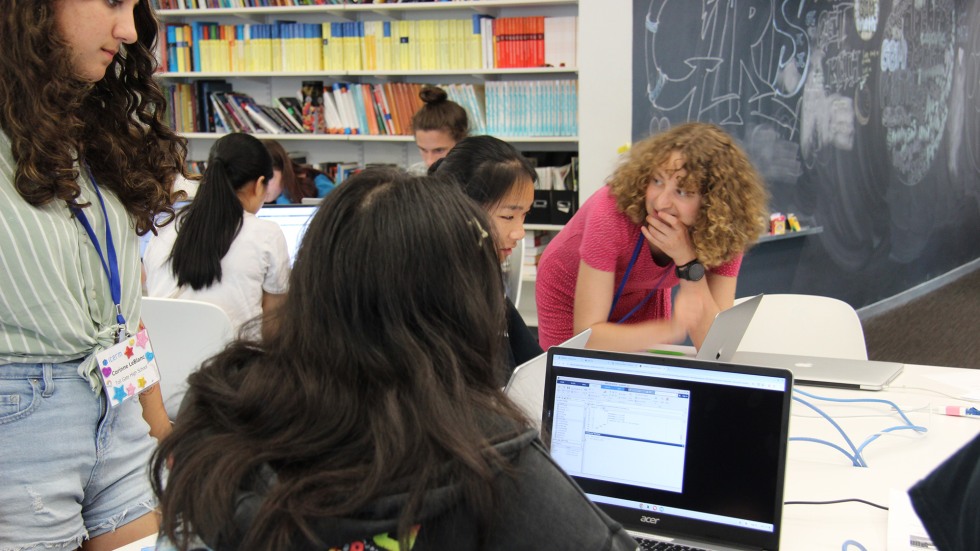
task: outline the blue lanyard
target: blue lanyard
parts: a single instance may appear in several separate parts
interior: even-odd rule
[[[85,168],[98,197],[105,221],[106,235],[106,248],[108,255],[108,259],[104,256],[98,239],[93,228],[82,209],[75,207],[70,208],[87,233],[98,255],[109,281],[110,292],[115,308],[117,322],[119,326],[116,337],[117,342],[122,342],[126,332],[126,323],[122,314],[121,301],[121,279],[119,275],[117,256],[113,241],[109,220],[103,197],[89,166],[86,163]]]
[[[629,276],[637,260],[645,240],[642,232],[638,239],[631,258],[621,281],[615,293],[611,307],[607,319],[611,321],[613,311],[619,300]],[[644,306],[660,287],[669,272],[668,270],[654,286],[644,299],[619,320],[613,323],[619,324],[623,323]]]

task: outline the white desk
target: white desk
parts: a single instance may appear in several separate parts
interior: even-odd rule
[[[973,389],[980,388],[980,370],[914,365],[908,365],[887,391],[875,392],[809,387],[799,387],[810,394],[838,398],[878,398],[891,400],[904,410],[913,422],[929,429],[925,434],[903,431],[883,435],[865,449],[863,455],[868,464],[867,468],[854,467],[844,455],[828,446],[807,442],[789,442],[784,501],[828,501],[858,497],[888,507],[891,489],[907,489],[980,432],[980,420],[931,414],[928,407],[962,402],[937,392],[960,396],[966,389],[947,383],[954,380],[968,381]],[[869,551],[886,550],[888,512],[860,503],[851,503],[824,505],[788,505],[784,507],[784,523],[781,548],[793,551],[839,550],[847,539],[857,541]],[[879,430],[904,423],[900,417],[883,404],[843,404],[810,400],[836,420],[857,445]],[[824,439],[845,447],[843,440],[832,426],[810,409],[793,401],[790,437],[803,436]],[[544,378],[544,359],[527,369],[528,384],[519,391],[525,399],[532,396],[535,383],[541,391],[536,401],[537,411],[527,411],[535,419],[540,417]],[[116,551],[139,551],[154,544],[155,537],[151,536]]]
[[[858,497],[888,507],[890,489],[906,490],[980,432],[980,420],[929,414],[929,407],[963,402],[937,393],[910,387],[918,387],[960,396],[964,390],[939,381],[944,378],[973,379],[972,388],[980,387],[980,371],[919,365],[906,365],[905,369],[886,391],[875,392],[799,387],[812,394],[840,398],[881,398],[893,401],[905,411],[913,422],[929,429],[925,434],[903,431],[883,435],[863,450],[868,468],[854,468],[843,454],[824,445],[805,442],[790,442],[784,501],[826,501]],[[783,548],[795,550],[839,550],[845,540],[856,540],[869,551],[886,549],[888,512],[860,503],[845,503],[828,505],[788,505],[784,507]],[[883,404],[839,404],[810,400],[836,420],[857,445],[880,429],[902,424],[900,417]],[[794,402],[790,427],[790,437],[803,436],[827,439],[844,446],[842,438],[826,421],[804,406]]]
[[[876,392],[802,386],[798,388],[811,394],[836,398],[874,398],[891,400],[905,411],[912,422],[930,429],[924,435],[907,430],[884,434],[866,447],[863,453],[868,468],[854,467],[846,456],[826,445],[807,442],[789,442],[784,501],[828,501],[852,498],[863,499],[888,507],[891,489],[906,490],[980,432],[980,420],[928,413],[930,406],[967,403],[938,393],[961,395],[968,389],[947,384],[941,380],[967,380],[971,389],[980,389],[980,370],[914,365],[906,365],[902,373],[887,390]],[[888,512],[860,503],[851,502],[842,504],[785,506],[781,548],[794,551],[819,550],[840,550],[846,540],[856,540],[869,551],[886,550]],[[842,404],[807,399],[836,420],[856,445],[860,445],[866,438],[882,429],[904,424],[903,420],[885,404]],[[544,382],[545,359],[541,358],[519,371],[520,383],[508,393],[532,419],[540,420]],[[846,448],[844,440],[828,422],[810,409],[794,401],[791,412],[790,437],[809,437],[828,440]],[[686,352],[693,348],[669,345],[661,349]]]

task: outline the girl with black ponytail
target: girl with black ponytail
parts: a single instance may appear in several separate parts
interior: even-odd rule
[[[255,215],[263,204],[267,186],[273,174],[272,158],[262,143],[251,135],[236,133],[219,138],[212,148],[202,182],[193,202],[178,213],[176,222],[165,227],[149,243],[143,257],[147,275],[147,291],[150,296],[189,299],[213,303],[226,311],[237,329],[263,314],[268,314],[282,299],[287,287],[289,272],[289,257],[284,235],[276,223],[258,219]],[[256,336],[262,324],[256,323],[247,330],[249,335]]]

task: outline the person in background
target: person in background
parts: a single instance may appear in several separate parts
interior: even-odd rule
[[[415,141],[422,158],[422,164],[416,164],[409,167],[409,172],[418,175],[424,175],[434,162],[446,156],[453,147],[469,133],[468,117],[464,108],[449,99],[445,90],[436,86],[427,85],[422,87],[419,95],[424,104],[411,118],[411,126]]]
[[[264,140],[264,144],[273,159],[273,176],[268,183],[265,203],[288,204],[300,204],[304,198],[323,198],[334,189],[335,185],[327,175],[311,166],[296,163],[288,154],[280,143],[274,140]]]
[[[477,202],[489,215],[498,258],[501,263],[508,259],[518,242],[525,237],[524,220],[533,203],[536,172],[527,159],[511,145],[497,138],[485,135],[464,138],[455,145],[444,158],[436,161],[429,169],[429,173],[450,179],[458,184],[467,196]],[[507,368],[501,384],[505,383],[515,367],[541,354],[541,349],[509,297],[506,301],[508,347]],[[523,259],[514,257],[511,262],[521,263]]]
[[[282,301],[287,289],[290,259],[282,229],[274,222],[259,219],[255,215],[262,206],[273,171],[273,161],[262,142],[249,134],[234,133],[220,137],[212,147],[201,184],[194,200],[178,212],[175,222],[161,229],[158,235],[151,239],[144,253],[147,292],[149,296],[203,301],[217,305],[228,314],[234,328],[239,331],[248,322],[270,312]],[[262,325],[248,327],[247,333],[255,338]]]
[[[505,306],[496,250],[485,212],[454,185],[428,177],[414,177],[399,169],[368,167],[325,199],[307,230],[292,272],[289,295],[278,315],[281,330],[257,343],[236,342],[192,375],[174,432],[157,450],[150,475],[161,504],[161,550],[206,547],[217,550],[383,549],[424,550],[597,549],[633,551],[638,546],[621,527],[599,511],[551,459],[530,422],[503,393],[494,375],[505,360],[499,338],[505,327]]]
[[[688,336],[698,348],[717,312],[732,306],[743,252],[760,236],[766,225],[767,195],[762,181],[744,151],[721,128],[705,123],[686,123],[639,142],[626,155],[606,185],[591,196],[546,248],[538,267],[536,291],[540,343],[545,349],[589,328],[593,329],[587,347],[611,350],[642,351],[661,343],[678,342]],[[672,308],[671,289],[679,284],[680,288]]]
[[[133,0],[5,0],[0,25],[0,440],[0,550],[111,550],[157,532],[155,502],[145,471],[157,438],[164,438],[171,430],[157,384],[112,406],[95,356],[116,347],[138,331],[141,305],[138,236],[152,230],[155,215],[170,212],[174,176],[182,173],[187,144],[165,124],[166,98],[153,77],[158,23],[148,2]]]

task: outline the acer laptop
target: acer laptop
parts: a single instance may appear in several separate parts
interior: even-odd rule
[[[274,204],[263,206],[256,215],[260,219],[274,221],[281,227],[285,236],[291,263],[295,261],[296,254],[309,223],[317,209],[319,205],[304,205],[288,204],[284,205]]]
[[[553,347],[548,352],[542,432],[554,460],[573,478],[594,503],[638,538],[713,550],[773,550],[779,548],[792,384],[792,374],[785,370],[693,359]]]
[[[904,370],[903,363],[746,351],[737,350],[764,295],[757,295],[719,313],[714,320],[696,357],[700,359],[787,369],[793,372],[795,384],[807,386],[822,386],[877,391],[883,389]]]
[[[542,398],[544,391],[544,387],[547,358],[546,352],[516,367],[504,389],[505,394],[525,412],[532,420],[540,421],[540,414],[542,410]],[[584,348],[591,335],[591,329],[587,329],[559,345],[568,348]]]

